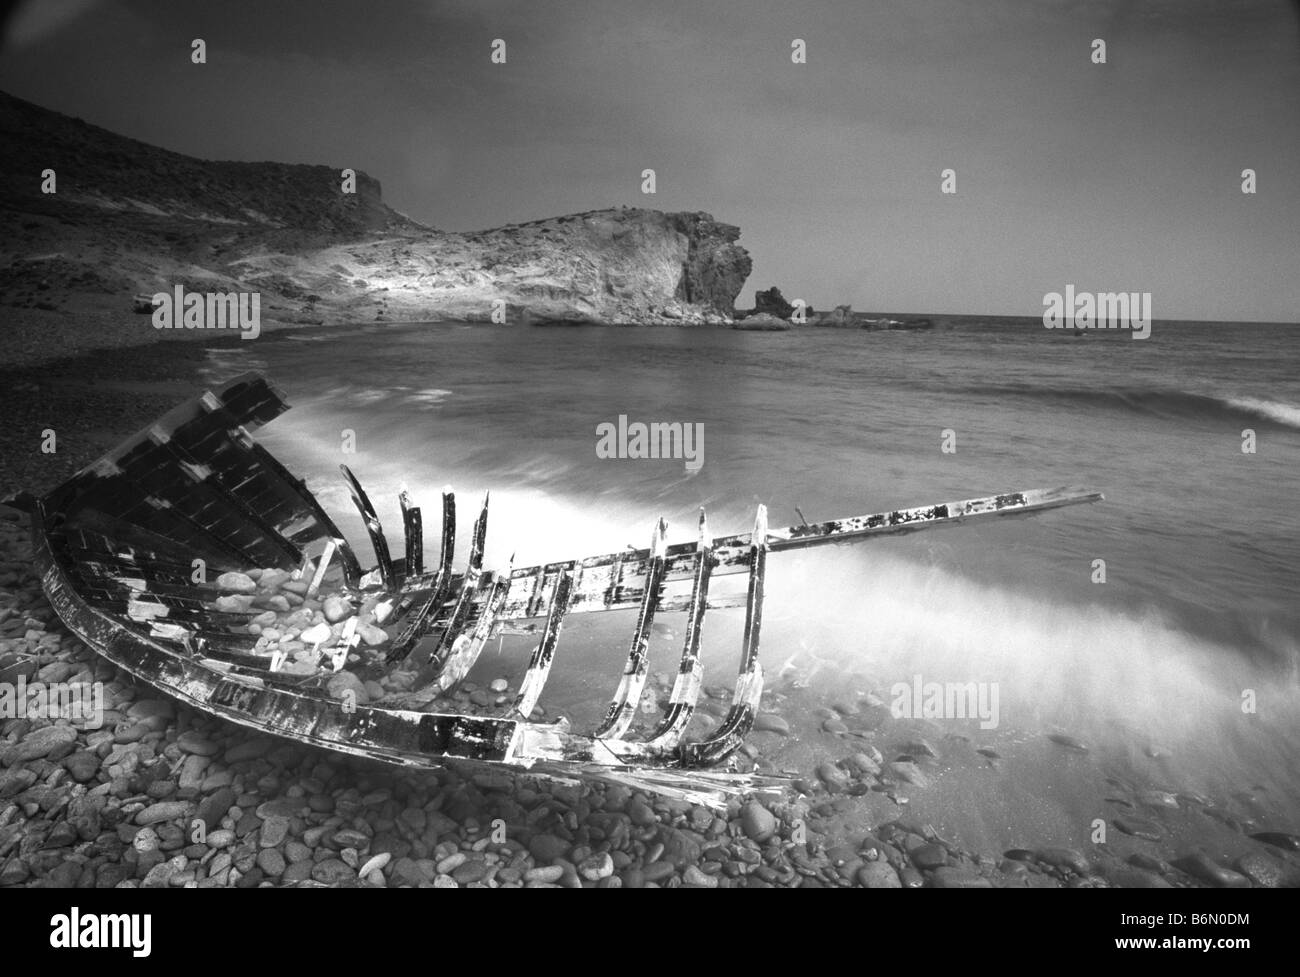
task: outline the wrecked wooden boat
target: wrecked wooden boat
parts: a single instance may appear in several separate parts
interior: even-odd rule
[[[489,508],[486,498],[474,524],[464,565],[456,566],[456,499],[443,491],[437,568],[425,568],[423,513],[402,492],[403,548],[395,554],[364,487],[344,465],[342,472],[369,535],[374,564],[367,567],[310,491],[248,433],[289,409],[279,391],[260,374],[246,374],[179,406],[48,494],[10,500],[30,513],[37,568],[50,603],[66,626],[112,663],[185,704],[242,725],[338,752],[406,765],[433,765],[456,760],[506,764],[556,775],[594,775],[681,793],[747,789],[754,781],[732,758],[753,723],[764,684],[760,652],[766,561],[786,550],[849,542],[987,518],[1034,513],[1102,498],[1098,493],[1068,489],[1026,491],[773,530],[761,505],[752,532],[713,538],[702,514],[696,541],[669,545],[664,521],[656,522],[649,547],[497,572],[482,566]],[[543,721],[536,708],[569,615],[621,609],[636,611],[622,671],[603,718],[593,730],[575,731],[563,720]],[[702,687],[701,630],[707,610],[744,607],[738,670],[728,715],[703,739],[686,736]],[[503,633],[531,635],[537,640],[517,694],[488,714],[470,714],[449,698],[492,638]],[[684,613],[686,622],[675,686],[651,729],[633,730],[646,683],[651,627],[657,614]]]

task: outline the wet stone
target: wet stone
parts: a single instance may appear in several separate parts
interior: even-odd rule
[[[1126,834],[1149,841],[1160,841],[1164,835],[1163,829],[1155,822],[1140,818],[1123,816],[1112,819],[1115,826]]]
[[[1250,880],[1244,875],[1220,865],[1203,852],[1197,852],[1176,860],[1175,865],[1192,876],[1215,887],[1224,888],[1246,888],[1251,886]]]
[[[948,856],[946,850],[940,845],[932,843],[924,843],[912,849],[910,855],[913,862],[917,867],[923,870],[935,869],[946,864]]]
[[[770,732],[789,737],[791,731],[788,722],[782,716],[772,713],[759,713],[754,720],[753,729],[760,732]]]
[[[1237,871],[1251,880],[1256,886],[1266,888],[1280,888],[1284,886],[1284,872],[1282,867],[1276,860],[1262,853],[1250,853],[1243,856],[1236,862],[1235,867]]]
[[[857,879],[859,884],[866,888],[902,888],[902,883],[896,870],[887,862],[883,860],[865,863],[858,871]]]

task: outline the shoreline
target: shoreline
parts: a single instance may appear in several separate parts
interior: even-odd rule
[[[844,695],[823,706],[805,684],[779,675],[764,696],[764,711],[742,750],[760,765],[793,775],[789,791],[731,800],[722,811],[595,781],[560,784],[507,768],[460,763],[414,772],[277,739],[182,706],[110,665],[66,631],[48,606],[31,566],[28,534],[17,513],[0,507],[0,686],[41,683],[84,688],[101,682],[103,712],[92,721],[0,716],[0,887],[266,887],[270,886],[836,888],[1280,887],[1300,885],[1297,853],[1247,837],[1229,805],[1193,794],[1115,786],[1107,788],[1115,830],[1103,845],[1061,844],[1062,822],[1043,819],[1044,839],[1003,851],[974,849],[933,825],[991,814],[972,809],[965,778],[1012,762],[960,735],[943,735],[891,716],[878,695]],[[1098,765],[1085,746],[1059,734],[1042,738],[1021,761]],[[821,735],[801,741],[786,716],[821,722]],[[1032,781],[1013,782],[1013,792],[1033,791]]]
[[[0,717],[0,885],[504,885],[900,887],[1046,887],[1299,885],[1298,855],[1250,838],[1250,832],[1296,827],[1270,819],[1244,782],[1210,797],[1179,789],[1178,767],[1146,766],[1144,775],[1113,784],[1114,758],[1036,731],[1033,742],[989,756],[988,744],[930,723],[895,720],[882,705],[885,693],[868,677],[842,676],[859,691],[821,694],[774,674],[759,725],[744,748],[752,760],[796,777],[790,800],[714,812],[598,784],[559,788],[507,770],[450,768],[418,776],[269,738],[187,709],[119,674],[64,630],[52,614],[31,571],[30,548],[12,510],[0,508],[0,681],[103,681],[108,720],[101,730],[73,730],[64,722]],[[242,344],[237,334],[161,340],[143,315],[117,315],[120,343],[5,368],[5,489],[46,490],[186,397],[212,346]],[[1034,827],[1006,838],[997,828],[1009,805],[1032,810]],[[184,844],[190,819],[200,810],[214,844]],[[39,452],[40,430],[55,427],[60,446],[53,456]],[[1094,817],[1112,829],[1106,844],[1088,843]],[[507,842],[493,842],[487,827],[498,816],[507,824]],[[368,873],[358,871],[386,853],[388,860]]]

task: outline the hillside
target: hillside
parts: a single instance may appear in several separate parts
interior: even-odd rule
[[[504,302],[509,322],[582,321],[683,324],[727,321],[752,264],[735,228],[702,213],[669,213],[633,208],[599,210],[477,232],[455,233],[425,227],[386,206],[379,181],[358,171],[355,194],[342,194],[340,168],[321,165],[204,161],[142,143],[0,93],[0,169],[9,191],[0,203],[0,305],[72,312],[116,311],[129,308],[131,295],[171,289],[177,282],[194,291],[259,291],[265,318],[302,322],[490,318],[494,302]],[[57,193],[41,193],[41,173],[49,167],[57,173]]]

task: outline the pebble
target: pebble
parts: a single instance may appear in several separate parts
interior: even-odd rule
[[[922,870],[929,870],[938,868],[947,864],[948,856],[946,849],[941,845],[933,843],[926,843],[918,846],[910,851],[910,856],[914,864]]]
[[[711,888],[718,888],[718,879],[704,872],[695,865],[689,865],[683,873],[682,880],[685,885],[696,887]]]
[[[1282,867],[1276,860],[1262,853],[1251,852],[1238,859],[1235,865],[1237,871],[1248,878],[1257,886],[1265,888],[1280,888],[1284,886],[1284,872]]]
[[[1080,741],[1066,734],[1054,733],[1049,735],[1048,739],[1054,743],[1072,751],[1087,754],[1089,751],[1089,747]]]
[[[773,713],[759,713],[754,720],[753,729],[757,731],[774,733],[784,736],[789,736],[791,732],[788,721],[781,716]]]
[[[497,693],[505,693],[509,688],[509,684],[507,680],[503,678],[497,678],[492,681],[489,687],[492,692]]]
[[[765,842],[775,835],[778,825],[776,817],[765,807],[757,801],[751,800],[744,805],[741,812],[741,820],[742,828],[746,836],[752,840],[761,843]]]
[[[1113,822],[1123,833],[1146,840],[1157,841],[1163,840],[1164,832],[1160,825],[1150,820],[1132,817],[1115,817]]]
[[[311,868],[310,877],[316,881],[329,885],[333,885],[357,878],[355,870],[339,859],[327,859],[316,864]]]
[[[841,790],[849,783],[849,774],[834,764],[827,761],[816,766],[816,775],[832,791]]]
[[[865,863],[858,871],[858,883],[865,888],[901,888],[902,884],[897,871],[887,862],[883,860]]]
[[[334,635],[328,624],[323,622],[312,626],[302,632],[299,636],[300,640],[308,645],[315,645],[320,644],[330,639]]]
[[[578,872],[585,879],[589,881],[597,881],[613,876],[615,866],[611,857],[607,851],[587,857],[578,866]]]
[[[1198,851],[1175,861],[1175,865],[1192,876],[1219,888],[1250,888],[1251,880],[1244,875],[1220,865],[1203,852]]]
[[[187,731],[178,738],[177,744],[183,751],[202,757],[210,757],[216,754],[219,748],[216,744],[194,731]]]
[[[287,866],[284,856],[277,850],[273,848],[263,848],[257,855],[257,864],[267,876],[278,877],[283,874]]]
[[[217,579],[216,584],[217,588],[223,591],[239,594],[254,594],[257,590],[257,584],[251,577],[244,573],[236,571],[232,571],[221,574]]]
[[[56,749],[74,743],[76,739],[76,730],[70,726],[61,725],[57,726],[48,726],[33,730],[24,737],[19,746],[18,757],[19,762],[25,762],[46,757]]]
[[[1066,869],[1078,875],[1083,876],[1090,874],[1091,867],[1086,857],[1081,853],[1072,849],[1055,847],[1040,849],[1035,852],[1037,859],[1051,866],[1061,869]]]
[[[929,779],[913,761],[894,761],[889,764],[890,771],[899,779],[918,788],[924,788],[929,786]]]
[[[337,595],[331,595],[323,601],[322,612],[327,622],[333,624],[344,620],[352,614],[352,604],[344,598]]]
[[[183,818],[190,814],[193,808],[189,801],[166,801],[147,806],[136,815],[136,823],[142,825],[149,825]]]

